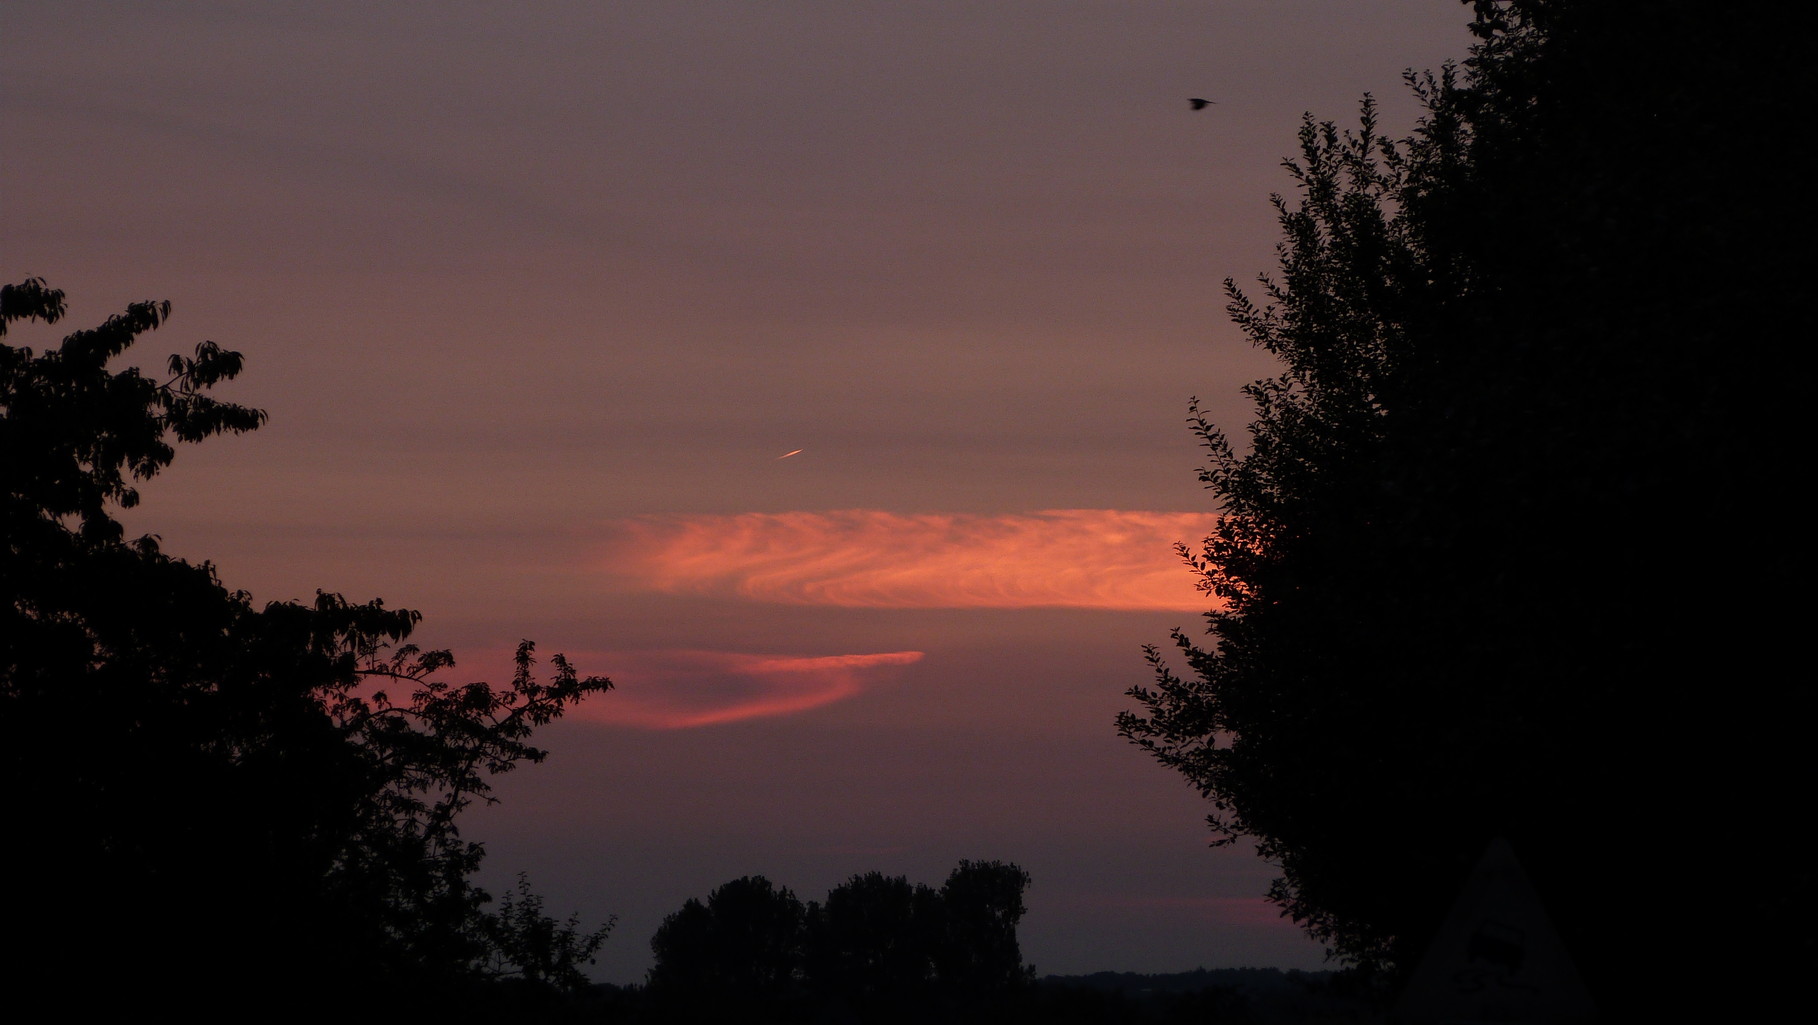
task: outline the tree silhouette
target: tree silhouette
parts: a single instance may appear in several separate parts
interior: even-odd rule
[[[705,904],[691,897],[678,912],[667,916],[651,941],[655,962],[649,978],[649,987],[665,996],[678,995],[694,1000],[740,1000],[775,1001],[791,994],[801,973],[804,907],[788,888],[776,888],[763,876],[748,876],[727,883],[712,891]]]
[[[1786,815],[1811,697],[1778,667],[1797,661],[1788,593],[1804,572],[1787,457],[1802,428],[1785,342],[1811,333],[1796,270],[1757,259],[1780,233],[1809,238],[1810,203],[1789,211],[1748,182],[1748,155],[1775,151],[1797,89],[1784,33],[1753,12],[1718,17],[1707,4],[1671,0],[1634,17],[1611,4],[1521,0],[1475,3],[1477,44],[1463,71],[1409,77],[1425,111],[1411,138],[1384,139],[1367,98],[1357,131],[1307,120],[1291,170],[1299,200],[1276,199],[1283,231],[1280,272],[1254,301],[1228,281],[1229,312],[1251,340],[1282,359],[1282,374],[1248,387],[1257,415],[1244,446],[1192,410],[1213,462],[1201,475],[1225,509],[1220,528],[1189,559],[1216,598],[1210,648],[1176,634],[1184,674],[1151,651],[1157,683],[1131,690],[1143,711],[1120,716],[1118,729],[1207,795],[1220,841],[1248,838],[1282,870],[1271,897],[1339,955],[1369,967],[1412,966],[1486,841],[1509,836],[1605,1006],[1631,1006],[1656,980],[1660,957],[1790,965],[1810,950],[1811,871]],[[1770,877],[1774,884],[1721,907],[1674,907],[1653,879]],[[1663,824],[1692,822],[1736,839],[1719,844],[1662,842]],[[1718,267],[1749,268],[1718,290],[1710,278]]]
[[[855,875],[829,892],[825,900],[804,905],[787,889],[778,889],[763,877],[745,877],[718,887],[705,902],[692,898],[666,919],[651,940],[655,959],[647,992],[665,1020],[824,1020],[828,1021],[969,1020],[1001,1008],[1032,976],[1022,963],[1016,933],[1030,876],[1013,863],[961,861],[940,890],[877,872]]]
[[[1016,865],[993,861],[985,862],[961,861],[940,889],[944,937],[935,952],[935,973],[945,987],[976,994],[1000,991],[1025,983],[1033,972],[1023,962],[1016,930],[1027,909],[1022,898],[1032,878]]]
[[[546,915],[542,898],[531,890],[527,875],[519,873],[515,892],[508,892],[499,899],[497,910],[486,917],[489,951],[483,969],[491,978],[520,979],[533,985],[545,985],[566,991],[579,991],[591,983],[580,966],[591,963],[613,923],[609,920],[605,928],[583,933],[577,915],[560,922]]]
[[[152,536],[127,541],[113,510],[138,504],[137,484],[170,465],[177,444],[259,427],[266,414],[206,394],[241,371],[241,355],[204,342],[191,357],[171,356],[166,380],[107,365],[169,316],[168,303],[140,303],[43,353],[0,344],[0,531],[0,737],[17,838],[1,855],[8,877],[54,898],[13,919],[18,933],[36,938],[16,977],[48,992],[107,974],[149,1003],[225,1003],[288,992],[292,1001],[373,999],[427,1008],[434,995],[501,971],[571,985],[604,936],[541,923],[540,905],[522,894],[496,916],[470,878],[483,852],[459,835],[457,816],[475,800],[491,801],[487,776],[545,757],[527,738],[608,680],[582,677],[559,655],[547,682],[536,678],[530,642],[521,645],[510,685],[451,685],[435,675],[453,666],[450,654],[403,644],[419,615],[321,592],[313,604],[273,603],[255,610],[247,593],[226,590],[211,567],[165,556]],[[35,279],[0,289],[0,330],[19,321],[57,322],[64,314],[64,295]]]
[[[841,995],[859,1004],[925,999],[934,983],[937,952],[945,932],[945,912],[939,892],[905,879],[874,872],[854,876],[828,893],[824,902],[809,905],[808,978],[820,992]]]

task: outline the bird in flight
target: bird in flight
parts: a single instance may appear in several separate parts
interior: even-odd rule
[[[1209,105],[1213,105],[1218,102],[1196,97],[1189,100],[1189,101],[1195,111],[1203,109]]]

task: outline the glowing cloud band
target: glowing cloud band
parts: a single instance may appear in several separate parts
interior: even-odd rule
[[[1056,510],[1014,515],[902,514],[874,510],[637,517],[614,524],[605,552],[605,568],[633,586],[673,594],[729,596],[786,604],[895,608],[1073,608],[1202,611],[1211,603],[1173,550],[1180,541],[1196,547],[1216,526],[1215,514],[1108,510]]]
[[[788,656],[688,650],[649,650],[587,653],[586,664],[601,666],[615,681],[615,690],[588,698],[568,717],[577,720],[660,729],[686,728],[799,713],[856,695],[867,687],[889,679],[895,671],[922,659],[923,652],[911,651],[825,656]]]

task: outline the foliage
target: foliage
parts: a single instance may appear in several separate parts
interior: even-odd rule
[[[1014,863],[961,861],[939,890],[875,872],[857,875],[830,891],[824,902],[808,905],[807,979],[825,992],[839,993],[852,1001],[894,1001],[937,993],[950,997],[986,994],[1012,988],[1026,981],[1031,972],[1023,965],[1015,931],[1025,910],[1023,894],[1031,878]]]
[[[863,1002],[904,999],[920,995],[934,977],[935,949],[941,936],[941,906],[938,893],[925,885],[912,884],[905,878],[872,872],[855,876],[829,892],[824,902],[811,905],[808,979],[818,989]]]
[[[692,898],[664,921],[651,942],[656,961],[649,978],[650,994],[670,1016],[712,1019],[734,1006],[744,1018],[798,1019],[817,1007],[822,1017],[850,1013],[866,1020],[926,1017],[939,1008],[946,1017],[989,1005],[1027,983],[1033,971],[1023,965],[1016,937],[1029,875],[1011,863],[962,861],[939,890],[875,872],[854,876],[829,892],[824,901],[803,904],[786,888],[778,889],[761,876],[735,880],[716,889],[705,903]]]
[[[1260,307],[1227,280],[1231,316],[1253,341],[1284,361],[1283,374],[1244,388],[1258,409],[1249,451],[1241,452],[1193,406],[1192,423],[1215,459],[1201,478],[1223,501],[1225,515],[1200,552],[1181,552],[1223,606],[1207,616],[1219,640],[1214,655],[1175,635],[1196,678],[1182,679],[1150,648],[1158,686],[1131,690],[1151,715],[1120,715],[1119,731],[1191,780],[1212,800],[1219,844],[1254,836],[1261,854],[1284,869],[1271,898],[1342,954],[1369,964],[1388,956],[1387,939],[1360,893],[1326,894],[1327,857],[1353,858],[1372,830],[1362,821],[1379,810],[1332,776],[1333,764],[1364,764],[1381,757],[1388,738],[1353,728],[1382,707],[1384,684],[1367,678],[1402,671],[1392,647],[1407,643],[1409,658],[1425,647],[1408,636],[1424,596],[1383,589],[1411,560],[1394,525],[1416,516],[1393,445],[1412,401],[1402,368],[1413,362],[1418,338],[1462,290],[1451,255],[1430,242],[1415,216],[1435,170],[1426,159],[1459,151],[1459,124],[1443,114],[1456,86],[1450,74],[1415,81],[1431,112],[1416,137],[1398,145],[1377,133],[1374,104],[1366,97],[1355,133],[1307,119],[1300,132],[1301,160],[1286,164],[1305,197],[1297,207],[1273,196],[1283,226],[1282,277],[1262,282],[1268,304]],[[1367,617],[1352,606],[1366,594],[1389,603]]]
[[[1227,281],[1230,315],[1252,341],[1282,359],[1282,374],[1245,389],[1257,409],[1243,448],[1193,408],[1192,423],[1213,457],[1201,477],[1222,503],[1225,519],[1201,549],[1183,552],[1215,598],[1209,648],[1177,632],[1181,673],[1152,650],[1156,684],[1131,690],[1142,710],[1119,716],[1119,730],[1210,798],[1218,840],[1250,839],[1282,871],[1271,898],[1343,958],[1367,967],[1410,967],[1489,837],[1509,835],[1595,986],[1606,995],[1638,991],[1653,970],[1636,934],[1727,963],[1746,955],[1773,963],[1810,949],[1811,872],[1786,826],[1786,781],[1805,777],[1793,754],[1813,701],[1778,669],[1797,630],[1780,600],[1803,574],[1787,458],[1803,431],[1789,377],[1777,371],[1788,341],[1811,333],[1793,264],[1761,260],[1777,236],[1809,237],[1810,203],[1788,209],[1752,187],[1747,155],[1776,151],[1793,95],[1784,29],[1681,0],[1632,9],[1562,0],[1475,3],[1477,44],[1462,71],[1409,77],[1425,113],[1408,139],[1384,140],[1367,97],[1356,131],[1307,119],[1291,171],[1299,199],[1276,201],[1284,236],[1279,277],[1264,280],[1259,303]],[[1704,920],[1665,913],[1660,893],[1634,880],[1643,862],[1667,874],[1770,875],[1779,884]],[[1663,826],[1715,810],[1715,827],[1742,838],[1731,852],[1657,842]],[[1749,268],[1714,285],[1713,268]]]
[[[653,989],[717,999],[736,997],[763,1000],[784,996],[795,986],[801,960],[804,925],[804,906],[788,888],[777,888],[763,876],[746,876],[715,888],[705,904],[691,897],[680,910],[666,918],[650,943],[656,960],[648,982]]]
[[[540,907],[524,892],[490,916],[487,894],[469,881],[483,851],[460,836],[456,817],[475,800],[492,801],[487,776],[545,757],[527,738],[585,696],[611,687],[604,677],[583,678],[559,655],[546,682],[533,673],[532,644],[521,644],[510,685],[451,685],[435,675],[454,666],[450,654],[403,644],[419,615],[321,592],[313,604],[277,602],[255,610],[247,593],[225,590],[212,568],[165,556],[151,535],[128,542],[113,510],[137,504],[137,486],[172,462],[176,444],[259,427],[266,414],[206,394],[240,372],[241,355],[203,342],[192,357],[171,356],[165,381],[107,365],[168,316],[168,303],[138,303],[93,330],[73,332],[49,352],[0,345],[0,477],[5,484],[0,555],[0,739],[22,844],[7,845],[5,868],[63,902],[22,925],[43,937],[23,976],[47,985],[111,966],[68,962],[64,951],[93,947],[96,922],[112,922],[118,974],[149,990],[228,994],[302,983],[326,971],[393,994],[507,970],[570,986],[605,935],[552,927],[545,948],[526,945],[540,931]],[[17,321],[55,322],[65,313],[64,295],[35,279],[0,289],[0,330]]]
[[[485,966],[486,973],[495,978],[518,978],[533,984],[547,984],[568,992],[578,991],[591,984],[579,966],[592,963],[613,924],[610,920],[606,926],[591,932],[582,932],[577,915],[560,922],[543,914],[543,899],[532,891],[526,875],[519,872],[516,893],[506,892],[499,900],[499,907],[487,920],[490,949]]]
[[[1027,909],[1022,896],[1032,881],[1029,874],[1016,865],[1002,862],[962,860],[943,884],[939,894],[943,917],[943,941],[935,949],[935,973],[946,985],[963,991],[990,992],[1020,985],[1033,976],[1033,969],[1023,963],[1016,929]]]

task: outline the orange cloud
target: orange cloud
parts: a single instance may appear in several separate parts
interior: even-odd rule
[[[1010,608],[1043,607],[1202,611],[1210,602],[1174,551],[1176,542],[1196,543],[1215,529],[1215,514],[1108,510],[1055,510],[1016,515],[900,514],[876,510],[639,517],[614,524],[605,552],[605,569],[639,587],[672,594],[725,595],[786,604],[903,608]]]
[[[889,677],[892,671],[920,660],[924,653],[912,651],[826,656],[784,656],[691,650],[650,650],[588,653],[585,665],[599,667],[614,680],[615,690],[589,698],[569,715],[569,719],[659,729],[685,728],[797,713],[847,698]]]

